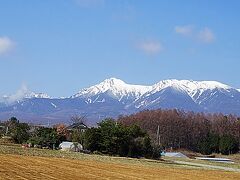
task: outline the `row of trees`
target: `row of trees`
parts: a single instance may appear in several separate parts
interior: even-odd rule
[[[132,115],[119,117],[115,122],[113,119],[106,119],[97,125],[99,126],[87,129],[85,133],[76,129],[71,132],[67,131],[66,126],[62,124],[54,126],[53,128],[42,127],[33,129],[28,124],[19,122],[16,118],[12,118],[6,123],[9,128],[8,134],[14,139],[16,143],[30,142],[32,144],[53,148],[58,146],[61,142],[66,140],[81,143],[85,149],[92,151],[97,151],[103,153],[122,156],[137,157],[143,156],[152,158],[157,154],[159,154],[159,148],[164,149],[172,148],[175,149],[183,148],[205,154],[217,153],[230,154],[238,152],[240,148],[240,118],[230,115],[226,116],[222,114],[210,114],[186,112],[175,110],[147,110]]]
[[[158,138],[158,142],[163,149],[172,148],[178,149],[179,148],[185,148],[193,151],[200,152],[204,154],[219,153],[226,154],[230,154],[235,153],[239,151],[240,143],[240,118],[231,115],[227,116],[220,114],[208,114],[200,113],[186,112],[175,110],[147,110],[132,115],[126,116],[122,116],[118,118],[118,122],[128,126],[134,124],[138,125],[149,133],[151,138],[156,141]],[[159,125],[159,136],[157,139],[157,129]]]
[[[2,124],[8,128],[4,128],[6,129],[0,133],[3,133],[0,135],[3,135],[11,137],[14,142],[20,144],[25,143],[29,143],[33,145],[37,145],[41,147],[44,147],[53,148],[61,142],[62,138],[66,138],[61,136],[61,134],[57,132],[57,128],[40,127],[32,126],[26,123],[22,123],[14,117],[12,117],[6,122]]]
[[[98,124],[98,127],[89,128],[84,132],[78,129],[74,129],[70,131],[68,131],[65,125],[61,124],[56,125],[52,128],[42,127],[30,126],[26,123],[20,123],[17,119],[13,117],[8,121],[4,124],[8,127],[8,131],[6,135],[11,136],[15,142],[20,144],[24,143],[31,144],[31,146],[40,147],[40,148],[45,147],[53,149],[57,148],[61,142],[66,140],[74,142],[78,142],[82,144],[85,150],[100,153],[118,156],[137,157],[156,158],[160,158],[160,149],[155,146],[146,132],[141,129],[140,127],[135,125],[127,126],[121,124],[112,119],[108,119],[104,120]],[[75,121],[72,123],[80,123]]]
[[[1,133],[0,135],[2,136],[4,135],[11,136],[11,137],[15,142],[20,144],[27,141],[29,139],[30,135],[29,131],[30,129],[29,125],[26,123],[21,123],[14,117],[11,118],[11,119],[1,125],[5,125],[3,126],[8,128],[2,128]]]
[[[94,128],[88,129],[85,134],[85,144],[86,148],[93,152],[93,151],[97,151],[106,154],[123,156],[134,157],[156,158],[160,158],[160,150],[151,143],[151,140],[147,133],[145,132],[137,125],[125,126],[120,123],[118,123],[112,119],[107,119],[98,124],[98,127]]]
[[[5,135],[11,137],[14,142],[19,144],[28,143],[26,144],[31,144],[33,146],[41,147],[45,147],[53,149],[58,147],[58,146],[62,141],[66,141],[80,142],[82,143],[83,138],[83,134],[77,129],[72,132],[67,131],[66,126],[67,128],[67,126],[63,124],[59,124],[55,125],[52,127],[47,127],[32,125],[28,125],[30,124],[19,122],[16,117],[11,117],[8,121],[0,123],[0,137]]]

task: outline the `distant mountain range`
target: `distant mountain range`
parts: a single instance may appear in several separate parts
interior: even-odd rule
[[[50,98],[47,94],[39,93],[27,92],[22,96],[4,96],[0,102],[0,119],[5,120],[13,116],[15,116],[24,121],[38,123],[46,124],[48,123],[53,124],[61,122],[69,122],[70,117],[77,114],[86,115],[90,124],[92,124],[106,117],[115,117],[136,112],[147,109],[157,109],[161,108],[166,109],[179,109],[187,111],[204,112],[215,112],[219,113],[240,115],[240,90],[215,81],[206,81],[174,80],[164,80],[151,86],[133,85],[128,84],[119,79],[113,78],[105,80],[99,84],[81,90],[72,96],[65,98]]]

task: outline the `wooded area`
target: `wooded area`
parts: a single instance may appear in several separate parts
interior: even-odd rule
[[[176,110],[148,110],[137,113],[132,115],[126,116],[120,116],[117,121],[128,126],[134,124],[138,125],[149,133],[152,139],[157,143],[157,129],[159,125],[159,143],[162,149],[172,148],[174,149],[183,148],[205,154],[217,153],[228,154],[235,153],[239,151],[240,141],[240,118],[232,115],[227,116],[222,114],[210,114],[187,112],[180,111]]]
[[[93,152],[115,155],[133,157],[137,157],[158,158],[160,154],[160,150],[179,149],[185,149],[204,154],[218,153],[225,154],[231,154],[239,152],[240,146],[240,118],[232,115],[214,114],[210,114],[187,112],[176,110],[148,110],[127,116],[120,116],[117,120],[110,119],[106,119],[99,123],[97,127],[88,128],[83,131],[77,126],[74,128],[72,124],[70,129],[61,123],[51,128],[47,127],[40,127],[30,126],[25,123],[21,123],[14,117],[4,123],[8,130],[7,132],[0,132],[0,134],[9,136],[17,143],[27,143],[31,146],[35,146],[41,148],[46,147],[52,149],[57,148],[60,143],[64,141],[69,141],[81,143],[84,149]]]

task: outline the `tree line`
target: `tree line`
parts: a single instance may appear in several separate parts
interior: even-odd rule
[[[148,134],[139,127],[140,126],[134,125],[126,126],[112,119],[106,119],[99,123],[97,127],[93,127],[87,130],[85,134],[84,133],[85,139],[85,147],[93,152],[95,151],[100,152],[106,154],[122,156],[129,157],[140,157],[151,158],[156,159],[160,157],[160,149],[152,143],[150,138]]]
[[[240,147],[240,118],[232,115],[214,114],[197,113],[191,112],[187,112],[176,110],[148,110],[144,111],[134,114],[126,116],[120,116],[117,121],[127,126],[135,124],[147,131],[153,141],[154,141],[160,145],[162,149],[166,149],[171,148],[176,149],[183,148],[204,154],[219,153],[226,154],[230,154],[238,152]],[[159,134],[157,138],[157,136],[158,126],[159,128]]]
[[[70,133],[64,124],[59,124],[52,127],[33,127],[26,123],[21,123],[14,117],[4,123],[8,128],[7,135],[11,136],[16,143],[27,143],[37,147],[45,147],[53,149],[58,147],[61,142],[66,141],[78,142],[83,145],[84,149],[94,152],[120,156],[155,158],[159,156],[160,150],[173,149],[185,149],[204,154],[218,153],[227,154],[231,154],[239,152],[240,146],[240,118],[232,115],[195,113],[193,112],[187,112],[176,110],[147,110],[130,115],[118,117],[116,120],[112,119],[106,119],[99,123],[97,127],[88,128],[84,133],[78,129],[73,129]],[[0,130],[0,135],[7,133]]]
[[[63,139],[62,135],[57,132],[57,128],[44,127],[42,126],[30,125],[27,123],[20,122],[16,117],[11,117],[8,121],[0,123],[6,128],[1,128],[0,134],[0,138],[1,136],[10,137],[14,143],[21,144],[25,143],[27,144],[31,144],[32,146],[36,145],[38,147],[44,147],[53,149],[54,148],[61,143],[62,137]]]
[[[117,122],[113,119],[106,119],[99,123],[97,127],[88,128],[84,133],[78,129],[74,129],[70,131],[67,130],[67,126],[63,124],[58,124],[51,127],[30,126],[30,125],[26,123],[22,123],[14,117],[13,117],[4,123],[8,128],[7,132],[4,131],[0,132],[1,135],[9,136],[13,139],[15,143],[22,144],[30,145],[30,147],[44,148],[53,149],[58,149],[59,144],[64,141],[68,141],[77,142],[82,144],[84,148],[83,152],[87,152],[105,154],[117,156],[132,157],[137,158],[139,157],[152,158],[156,159],[160,157],[160,150],[151,140],[149,136],[146,131],[142,130],[139,126],[135,125],[127,126]],[[73,123],[77,123],[75,118]]]

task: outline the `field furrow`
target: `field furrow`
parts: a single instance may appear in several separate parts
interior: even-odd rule
[[[109,161],[104,162],[95,160],[77,160],[61,158],[49,157],[26,156],[16,155],[0,155],[0,179],[48,179],[52,180],[59,179],[117,179],[134,179],[138,180],[149,179],[153,180],[156,179],[190,179],[188,180],[197,179],[206,179],[210,180],[229,179],[240,179],[240,173],[234,172],[230,172],[210,170],[191,169],[183,168],[170,167],[161,165],[152,167],[143,165],[129,164],[119,162]]]

